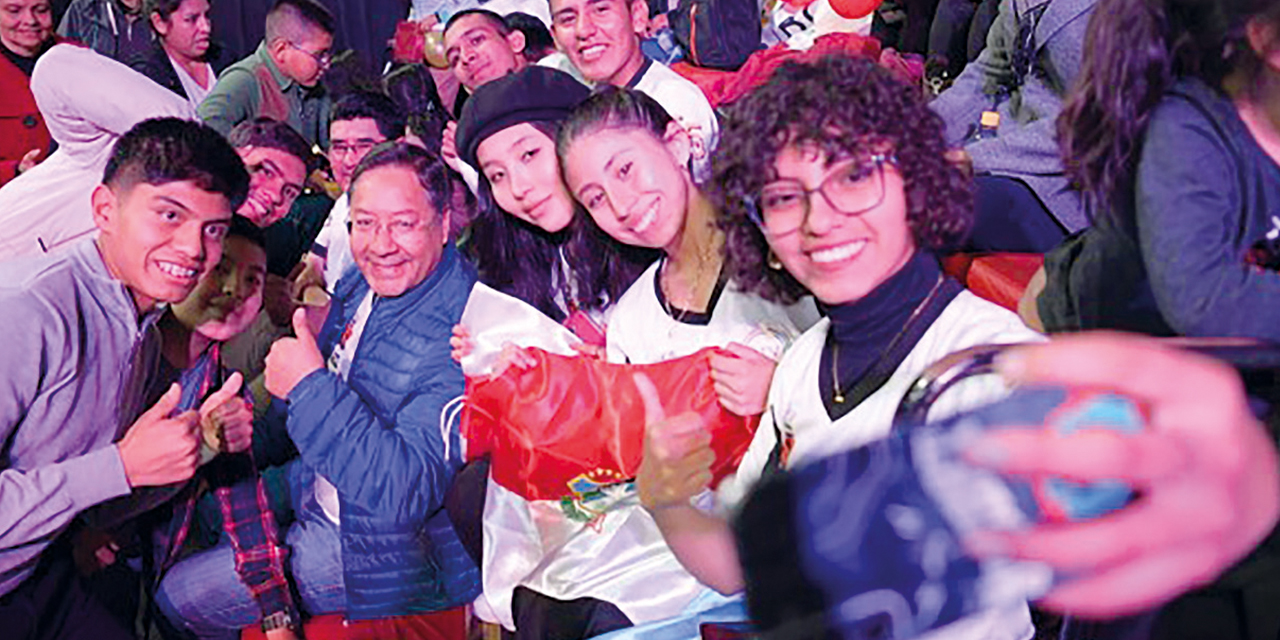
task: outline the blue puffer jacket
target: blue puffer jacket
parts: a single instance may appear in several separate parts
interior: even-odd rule
[[[456,536],[442,506],[445,494],[461,461],[457,432],[442,437],[441,423],[444,406],[464,392],[464,379],[459,365],[450,358],[450,330],[459,321],[477,274],[449,245],[434,272],[425,281],[399,297],[375,299],[346,382],[328,370],[317,370],[300,381],[289,395],[288,431],[304,462],[334,484],[339,494],[344,574],[350,619],[367,619],[437,610],[467,604],[480,592],[479,573]],[[330,313],[317,341],[327,359],[370,287],[354,269],[338,285]]]

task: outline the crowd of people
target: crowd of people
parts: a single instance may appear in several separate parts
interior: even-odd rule
[[[334,44],[358,28],[323,0],[279,0],[259,10],[261,42],[234,50],[220,16],[253,14],[236,0],[0,0],[0,319],[19,332],[0,349],[0,632],[14,638],[327,638],[312,622],[338,616],[348,637],[622,639],[842,637],[1103,640],[1276,638],[1280,485],[1275,427],[1280,241],[1280,7],[1270,0],[911,0],[849,14],[849,2],[748,2],[746,22],[728,18],[743,0],[510,0],[401,3],[394,60],[381,69]],[[1049,385],[1119,394],[1137,403],[1143,424],[1136,433],[1084,428],[1068,434],[1031,423],[965,439],[961,464],[1006,478],[1123,483],[1132,497],[1110,513],[976,530],[960,523],[990,522],[945,495],[970,492],[989,514],[1009,508],[980,485],[928,492],[936,517],[895,503],[886,517],[912,552],[891,558],[863,524],[880,493],[870,462],[824,503],[845,525],[819,531],[802,519],[752,531],[741,515],[789,474],[905,434],[899,408],[933,364],[963,349],[1004,344],[987,373],[959,380],[926,411],[931,422],[977,410],[1022,388]],[[969,291],[955,257],[1016,253],[1041,265],[1013,305]],[[876,590],[838,600],[830,567],[814,567],[808,548],[877,555]],[[955,562],[1021,568],[1021,579],[993,585],[942,570]],[[927,476],[923,455],[892,464]],[[715,81],[747,87],[725,103]],[[929,579],[911,592],[900,585],[915,571]],[[942,519],[949,543],[923,535]]]

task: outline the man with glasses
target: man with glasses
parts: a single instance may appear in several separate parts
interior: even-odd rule
[[[328,146],[329,99],[319,81],[330,64],[335,22],[331,12],[315,0],[279,0],[267,15],[265,39],[254,53],[225,70],[198,111],[205,122],[225,135],[239,123],[261,116],[285,122],[301,133],[310,145]]]
[[[361,621],[413,615],[413,626],[433,638],[465,638],[466,606],[480,593],[479,573],[456,536],[442,503],[461,461],[459,434],[440,419],[447,406],[465,390],[461,368],[448,357],[452,327],[459,322],[477,276],[455,249],[448,233],[455,185],[442,161],[422,149],[401,142],[376,149],[351,177],[351,246],[357,268],[341,281],[322,331],[314,334],[301,312],[292,319],[296,336],[275,342],[268,357],[265,381],[275,407],[287,407],[286,429],[299,454],[286,468],[293,522],[282,535],[290,547],[289,563],[305,614],[345,613],[352,637],[392,636]],[[194,637],[235,637],[239,629],[261,620],[262,613],[239,578],[226,542],[179,562],[162,581],[157,599],[172,623]]]
[[[306,257],[307,267],[294,283],[294,297],[300,299],[307,287],[319,285],[332,293],[339,278],[353,263],[349,241],[349,199],[347,194],[355,168],[374,147],[389,140],[397,141],[403,138],[406,128],[406,117],[392,100],[380,94],[357,92],[343,97],[335,103],[330,116],[330,142],[328,156],[334,179],[343,193],[335,203],[324,225]]]

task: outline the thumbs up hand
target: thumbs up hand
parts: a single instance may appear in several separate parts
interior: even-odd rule
[[[243,383],[243,376],[238,372],[234,372],[224,383],[221,388],[209,396],[202,404],[199,410],[201,429],[205,444],[213,451],[236,453],[247,450],[252,445],[252,407],[239,393]]]
[[[324,368],[324,361],[308,323],[305,308],[299,308],[293,314],[292,323],[296,337],[279,339],[272,346],[266,359],[265,386],[272,395],[286,399],[297,383],[314,371]]]
[[[194,411],[186,411],[170,417],[181,399],[181,388],[175,383],[158,401],[131,425],[117,446],[127,479],[131,487],[164,485],[189,479],[196,469],[199,438],[198,429],[198,414]]]
[[[652,381],[641,372],[634,375],[635,384],[645,407],[646,430],[642,462],[637,473],[636,486],[642,505],[650,511],[689,504],[690,499],[708,487],[712,480],[711,468],[716,457],[711,447],[710,435],[701,417],[695,413],[685,413],[668,418]]]

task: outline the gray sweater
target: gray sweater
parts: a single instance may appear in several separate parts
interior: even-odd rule
[[[0,326],[12,333],[0,343],[0,517],[0,595],[8,593],[31,574],[42,552],[67,526],[78,513],[98,503],[131,492],[114,440],[139,412],[147,372],[152,371],[159,345],[154,325],[158,313],[149,313],[140,320],[129,291],[109,273],[92,238],[49,256],[0,263]]]

